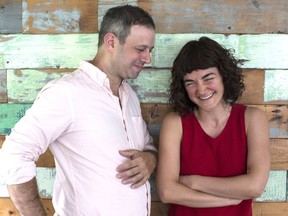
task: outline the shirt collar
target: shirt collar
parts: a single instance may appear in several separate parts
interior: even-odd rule
[[[82,60],[80,63],[79,69],[80,69],[86,73],[90,78],[99,84],[102,85],[110,86],[109,81],[107,74],[102,71],[98,68],[89,62],[87,61]],[[126,80],[123,80],[121,84],[121,85],[125,90],[126,88]]]
[[[105,85],[109,84],[109,80],[106,74],[98,68],[92,64],[86,61],[81,61],[80,64],[79,69],[80,69],[86,73],[90,78],[99,84],[103,85],[107,84]]]

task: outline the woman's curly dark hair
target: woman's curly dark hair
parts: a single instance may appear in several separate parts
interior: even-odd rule
[[[241,62],[233,56],[233,49],[227,49],[208,37],[202,37],[198,40],[193,40],[185,44],[175,59],[173,65],[172,70],[171,83],[168,90],[170,93],[170,98],[169,100],[175,112],[182,116],[190,113],[197,108],[197,105],[189,98],[184,85],[183,79],[185,75],[199,69],[206,69],[212,67],[217,67],[222,78],[224,86],[224,93],[223,97],[224,101],[230,104],[234,104],[241,96],[244,90],[244,77],[240,66]]]

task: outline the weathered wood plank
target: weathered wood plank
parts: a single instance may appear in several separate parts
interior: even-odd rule
[[[288,139],[270,139],[271,155],[271,169],[274,170],[288,170]]]
[[[152,201],[151,206],[151,216],[166,216],[168,215],[168,211],[169,205],[167,204],[165,204],[159,201]]]
[[[268,203],[253,203],[253,216],[286,216],[288,211],[288,202],[272,202]]]
[[[11,132],[11,128],[14,127],[14,126],[25,113],[27,109],[32,105],[28,104],[21,104],[20,106],[17,104],[7,104],[5,103],[1,104],[0,102],[0,120],[1,118],[0,127],[0,134],[8,134]]]
[[[287,14],[288,8],[287,1],[283,0],[269,1],[271,0],[255,1],[238,0],[236,1],[225,0],[211,1],[198,1],[194,0],[186,1],[181,0],[176,1],[166,0],[153,0],[149,1],[138,1],[138,5],[149,12],[153,17],[155,21],[157,29],[157,32],[162,33],[222,33],[228,34],[235,33],[243,34],[244,33],[276,33],[281,32],[286,33],[288,32],[287,21]]]
[[[285,84],[288,83],[288,70],[270,70],[266,71],[262,70],[244,70],[246,88],[239,102],[245,104],[288,104],[288,85]],[[7,78],[8,100],[9,103],[32,103],[41,88],[50,80],[61,76],[66,73],[73,71],[73,69],[51,70],[22,70],[7,70]],[[169,99],[169,94],[167,90],[169,86],[171,73],[170,70],[164,69],[154,69],[146,68],[140,74],[138,78],[134,80],[128,80],[132,87],[136,92],[139,98],[142,103],[167,103]]]
[[[39,35],[29,35],[23,34],[21,35],[12,35],[0,36],[0,41],[3,40],[4,53],[3,57],[4,63],[4,67],[7,69],[30,68],[28,69],[39,68],[74,68],[78,67],[80,60],[88,60],[93,59],[97,51],[98,34],[73,34]]]
[[[288,48],[288,34],[275,34],[274,36],[270,37],[267,35],[255,36],[257,35],[244,35],[240,36],[239,45],[239,53],[240,59],[247,59],[244,65],[245,68],[252,68],[256,66],[256,68],[275,69],[287,69],[288,67],[287,57],[286,53]],[[272,57],[271,55],[277,54],[277,60],[275,60],[274,56]],[[270,62],[267,64],[263,62],[268,61]],[[279,63],[284,61],[287,63]],[[272,53],[269,51],[273,50]],[[271,57],[273,59],[271,62]],[[261,51],[261,56],[260,54]]]
[[[55,168],[49,168],[41,167],[37,167],[36,172],[36,177],[38,186],[38,190],[41,197],[44,198],[51,198],[53,193],[53,189],[56,173]],[[3,181],[3,179],[0,179],[0,197],[5,198],[9,196],[6,186]]]
[[[266,113],[269,120],[270,134],[270,138],[288,138],[287,121],[288,117],[288,106],[284,105],[252,105],[258,107]],[[23,116],[25,112],[32,104],[8,104],[2,103],[4,104],[0,104],[0,116],[1,120],[0,129],[0,134],[9,134],[12,128],[19,119]],[[142,108],[143,116],[148,125],[149,131],[150,129],[152,136],[153,134],[156,138],[159,133],[160,126],[163,116],[171,110],[167,104],[141,104]]]
[[[201,36],[207,36],[215,40],[224,46],[235,50],[235,56],[244,61],[243,68],[260,69],[284,69],[288,68],[288,63],[286,60],[288,45],[288,35],[273,34],[251,35],[233,35],[211,34],[157,34],[155,45],[155,54],[152,60],[152,66],[163,68],[172,66],[175,57],[183,45],[190,40],[197,39]]]
[[[267,184],[264,191],[260,197],[255,200],[258,202],[267,202],[272,201],[281,202],[285,202],[286,200],[286,196],[287,188],[286,190],[287,176],[287,171],[270,171],[270,172]]]
[[[34,101],[37,95],[44,85],[50,81],[54,79],[58,78],[71,71],[72,70],[53,70],[52,72],[49,70],[39,70],[41,71],[33,70],[7,70],[7,86],[9,94],[8,103],[30,103]]]
[[[267,115],[269,121],[270,133],[270,138],[286,138],[288,137],[288,133],[287,126],[288,106],[286,105],[253,105],[263,110]],[[158,134],[161,122],[165,114],[169,112],[172,109],[166,104],[142,104],[142,111],[144,119],[147,121],[148,126],[152,131],[153,129],[152,134]]]
[[[98,19],[97,14],[98,6],[98,2],[94,0],[72,0],[68,1],[58,0],[50,0],[48,3],[47,1],[23,0],[23,32],[26,33],[94,33],[98,31]]]
[[[253,202],[253,216],[285,216],[288,211],[288,202],[259,203],[255,202],[254,204]],[[0,201],[0,215],[3,216],[20,216],[16,209],[15,208],[12,202],[9,198],[1,198]],[[167,213],[169,205],[168,204],[164,204],[158,201],[153,201],[151,204],[151,216],[167,216]],[[53,216],[54,212],[54,210],[51,199],[42,199],[42,202],[46,211],[47,215],[48,216]]]
[[[22,1],[20,0],[0,0],[0,33],[6,33],[4,34],[11,33],[20,33],[22,30]]]
[[[288,70],[267,70],[265,74],[264,96],[264,102],[275,102],[280,103],[285,101],[288,102],[288,93],[287,95],[288,89]]]
[[[7,77],[6,70],[1,70],[0,68],[0,103],[6,103],[8,102],[7,95]]]
[[[67,34],[45,35],[0,35],[0,43],[4,48],[2,53],[4,62],[4,69],[43,68],[77,68],[80,60],[88,60],[92,59],[97,51],[97,40],[98,34]],[[149,66],[157,68],[171,68],[174,59],[183,45],[187,42],[193,39],[197,39],[201,36],[207,36],[219,42],[228,48],[234,49],[236,57],[245,61],[243,68],[260,69],[288,69],[288,61],[285,59],[288,55],[288,35],[275,34],[245,35],[237,35],[209,34],[156,34],[155,48],[152,53],[152,62]]]
[[[271,153],[271,170],[288,170],[288,140],[286,139],[270,139]],[[55,164],[53,156],[50,150],[48,149],[44,154],[40,156],[38,161],[36,163],[37,167],[55,167]],[[158,147],[159,129],[155,134],[155,130],[151,130],[151,126],[150,128],[148,124],[150,131],[154,132],[152,135],[156,146]],[[0,149],[5,139],[5,135],[0,135]]]
[[[100,29],[100,25],[103,19],[103,17],[106,12],[109,8],[121,5],[125,5],[127,4],[137,6],[138,5],[138,1],[136,0],[123,0],[119,1],[107,0],[98,0],[98,30]]]
[[[268,182],[263,193],[260,197],[256,199],[257,202],[278,201],[286,201],[286,191],[287,171],[270,171]],[[49,168],[37,167],[37,177],[36,175],[37,180],[39,193],[41,197],[46,198],[51,198],[53,194],[53,187],[55,179],[56,173],[55,168]],[[150,178],[151,188],[152,200],[158,201],[159,199],[157,194],[157,190],[155,180],[155,174]],[[0,197],[4,198],[9,196],[6,186],[0,178]]]
[[[285,0],[277,0],[277,2],[272,2],[268,0],[260,2],[252,2],[248,4],[243,0],[231,3],[229,0],[221,0],[221,2],[210,2],[188,1],[122,1],[121,3],[110,1],[99,1],[99,22],[107,8],[121,4],[132,4],[140,6],[149,12],[153,17],[157,26],[157,32],[162,33],[205,33],[205,32],[230,34],[237,33],[270,33],[287,32],[287,26],[285,22],[287,7]],[[53,0],[48,3],[34,0],[25,0],[23,3],[23,31],[27,33],[45,33],[82,32],[96,32],[98,28],[97,25],[97,1],[88,0],[82,1],[73,0],[68,3],[58,0]],[[5,20],[1,25],[2,33],[10,33],[21,32],[21,1],[17,0],[12,1],[2,0],[2,8],[1,6],[2,15],[0,20]],[[8,18],[18,18],[16,24],[18,25],[7,25],[12,20]],[[13,6],[11,10],[7,5],[12,5],[15,1],[17,7]],[[17,31],[8,31],[8,28],[16,27]],[[241,22],[243,16],[250,17]],[[238,9],[231,11],[231,7]],[[176,18],[181,16],[181,20]]]

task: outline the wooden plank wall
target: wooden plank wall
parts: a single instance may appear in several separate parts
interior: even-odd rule
[[[30,106],[40,89],[50,80],[72,71],[78,66],[80,59],[88,60],[94,57],[97,50],[98,27],[107,8],[121,4],[131,4],[140,6],[149,12],[154,18],[157,28],[155,48],[152,54],[152,62],[140,75],[138,79],[129,81],[140,98],[144,117],[157,145],[161,119],[169,110],[167,104],[169,96],[167,92],[171,66],[174,58],[181,47],[188,41],[204,35],[211,37],[227,47],[235,50],[235,55],[244,62],[246,90],[239,102],[252,106],[257,106],[265,111],[269,119],[272,157],[271,170],[268,183],[264,193],[253,204],[253,211],[255,216],[287,216],[288,208],[287,196],[288,144],[288,40],[288,27],[287,23],[288,11],[288,4],[286,0],[252,0],[185,1],[181,0],[141,0],[136,1],[74,0],[67,1],[59,0],[0,0],[0,147],[14,125]],[[53,208],[51,201],[53,182],[55,173],[53,157],[49,151],[39,158],[37,165],[37,180],[39,184],[39,190],[48,215],[53,216]],[[19,215],[10,200],[5,186],[0,178],[0,216]],[[152,209],[152,216],[165,216],[168,206],[161,203],[158,198],[154,175],[151,179],[153,196]]]

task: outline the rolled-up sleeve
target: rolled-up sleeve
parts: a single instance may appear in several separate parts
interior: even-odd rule
[[[38,159],[40,155],[44,153],[52,142],[56,140],[67,128],[71,122],[71,103],[69,95],[66,88],[58,84],[51,83],[42,89],[31,108],[27,110],[24,116],[16,124],[12,130],[10,135],[7,136],[0,151],[0,168],[1,176],[6,184],[18,184],[26,182],[36,176],[36,167],[35,163]]]

